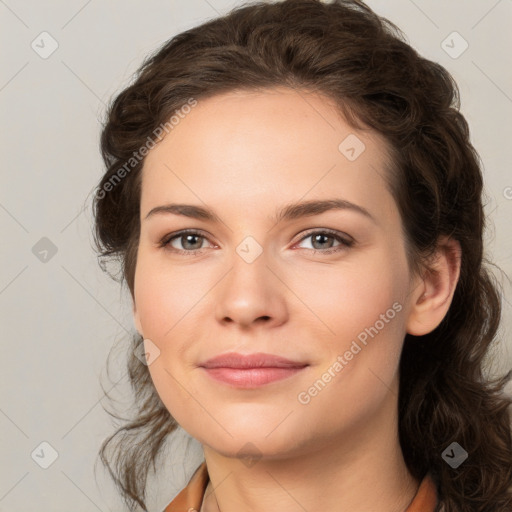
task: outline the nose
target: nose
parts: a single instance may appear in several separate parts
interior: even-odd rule
[[[264,252],[257,259],[250,263],[246,262],[235,253],[231,269],[217,287],[216,306],[216,319],[223,324],[235,324],[244,329],[249,328],[254,325],[264,325],[268,327],[275,327],[287,321],[288,312],[286,301],[286,288],[274,269],[270,269]]]

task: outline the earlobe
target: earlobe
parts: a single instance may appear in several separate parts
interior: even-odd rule
[[[434,330],[442,321],[449,310],[460,274],[461,254],[460,244],[457,240],[446,237],[442,237],[439,241],[435,258],[422,277],[418,290],[411,300],[411,308],[406,327],[407,333],[417,336],[422,336]]]

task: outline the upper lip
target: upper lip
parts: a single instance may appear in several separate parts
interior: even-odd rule
[[[292,360],[276,355],[264,353],[256,353],[245,355],[237,353],[231,352],[214,357],[198,365],[205,368],[239,368],[243,369],[254,368],[277,368],[299,368],[307,366],[307,363]]]

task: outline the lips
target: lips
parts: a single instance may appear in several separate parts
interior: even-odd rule
[[[246,355],[235,353],[228,353],[214,357],[199,365],[207,369],[222,368],[244,369],[259,368],[301,368],[307,366],[307,363],[292,360],[279,356],[263,353],[257,353]]]
[[[306,363],[296,361],[270,354],[260,353],[245,355],[234,353],[229,353],[218,356],[208,360],[200,365],[212,379],[237,388],[248,389],[253,389],[266,384],[288,378],[298,373],[309,365]]]

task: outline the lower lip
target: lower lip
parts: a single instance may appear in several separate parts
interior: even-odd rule
[[[241,369],[221,367],[222,368],[204,368],[210,377],[216,380],[241,388],[253,388],[284,379],[296,374],[307,367],[281,368],[276,367]]]

